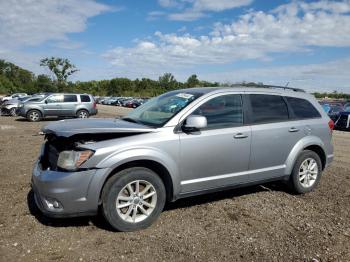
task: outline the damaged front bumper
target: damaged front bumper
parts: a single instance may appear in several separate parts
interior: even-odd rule
[[[3,115],[11,115],[11,109],[15,108],[14,107],[10,105],[1,105],[0,108],[0,114]],[[16,113],[17,115],[18,108],[16,108]]]
[[[53,171],[48,169],[43,171],[39,159],[34,165],[32,177],[32,188],[34,192],[35,201],[39,209],[46,215],[50,217],[67,217],[92,215],[96,214],[98,210],[100,191],[103,185],[101,183],[101,178],[109,174],[109,169],[94,169],[72,172]]]

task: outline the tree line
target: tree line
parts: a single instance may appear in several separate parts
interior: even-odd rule
[[[156,80],[145,78],[132,80],[127,78],[114,78],[110,80],[77,81],[75,82],[68,81],[68,77],[79,70],[67,59],[57,58],[52,57],[40,60],[40,65],[48,68],[54,76],[54,78],[44,74],[36,75],[31,72],[5,60],[0,60],[0,94],[20,92],[30,93],[28,94],[43,92],[65,92],[88,93],[101,96],[131,96],[146,97],[155,96],[168,91],[183,88],[188,88],[200,86],[206,87],[213,86],[219,86],[219,83],[215,82],[202,81],[194,74],[189,77],[186,82],[177,81],[171,73],[165,73]]]
[[[264,87],[263,83],[245,82],[235,84],[203,81],[198,79],[197,75],[193,74],[184,82],[177,81],[171,73],[165,73],[156,80],[144,78],[132,80],[127,78],[115,78],[107,80],[78,81],[74,82],[68,81],[68,77],[79,71],[68,59],[52,57],[50,58],[45,58],[40,61],[40,65],[49,69],[52,73],[53,77],[45,74],[36,75],[28,70],[22,68],[12,63],[0,59],[0,94],[5,94],[19,92],[24,92],[30,94],[42,92],[64,92],[87,93],[102,96],[125,96],[148,97],[156,96],[165,92],[177,89],[197,87],[207,87],[228,86],[232,87],[245,85],[244,86]],[[350,99],[350,94],[346,94],[334,92],[332,93],[314,93],[317,98],[329,97],[330,98],[341,98]]]

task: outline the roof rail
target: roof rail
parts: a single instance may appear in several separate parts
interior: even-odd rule
[[[289,87],[285,86],[281,86],[269,85],[261,85],[261,87],[270,88],[274,88],[287,90],[291,90],[297,92],[304,92],[305,94],[305,90],[298,88]]]

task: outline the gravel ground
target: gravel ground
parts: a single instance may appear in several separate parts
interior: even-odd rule
[[[0,261],[46,261],[50,260],[75,261],[136,261],[140,260],[155,261],[171,260],[184,261],[312,261],[350,261],[350,133],[334,131],[335,159],[333,165],[326,170],[318,187],[314,192],[299,196],[290,194],[284,186],[277,183],[240,189],[185,199],[167,205],[165,210],[153,226],[143,231],[128,233],[113,232],[101,216],[86,218],[63,219],[59,220],[44,217],[34,208],[30,188],[31,170],[44,137],[36,135],[41,127],[50,122],[30,123],[21,119],[1,116],[0,121],[0,188]],[[127,110],[100,105],[98,117],[109,117],[126,114]]]

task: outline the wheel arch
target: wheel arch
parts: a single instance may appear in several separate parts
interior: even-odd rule
[[[35,106],[33,107],[27,108],[26,110],[26,114],[31,111],[35,110],[40,112],[43,117],[45,115],[44,112],[43,108],[39,107],[41,106]]]
[[[113,168],[105,178],[102,186],[100,190],[99,201],[100,202],[101,200],[103,189],[105,185],[108,180],[119,172],[126,169],[134,167],[142,167],[147,168],[151,170],[157,174],[160,177],[164,184],[166,191],[166,201],[169,202],[173,200],[174,196],[174,187],[173,180],[167,168],[162,164],[156,161],[152,160],[145,159],[141,159],[139,160],[135,160],[124,163],[118,166]]]
[[[320,157],[322,166],[322,169],[323,171],[326,165],[326,155],[324,150],[321,146],[317,145],[311,145],[306,147],[302,150],[309,150],[315,152]]]
[[[45,117],[45,115],[42,109],[35,107],[36,108],[31,108],[27,110],[25,114],[26,116],[27,117],[30,112],[33,111],[38,111],[41,115],[41,117]]]
[[[326,161],[326,159],[325,146],[321,139],[315,136],[307,136],[309,137],[304,137],[304,138],[297,142],[291,151],[285,163],[286,167],[285,171],[285,175],[290,175],[293,169],[295,163],[298,157],[303,150],[309,150],[313,151],[318,154],[321,160],[322,164],[322,171],[326,166],[327,159]]]
[[[87,108],[83,107],[78,107],[77,109],[76,107],[75,114],[77,115],[79,111],[86,111],[89,115],[90,113],[90,112]]]

